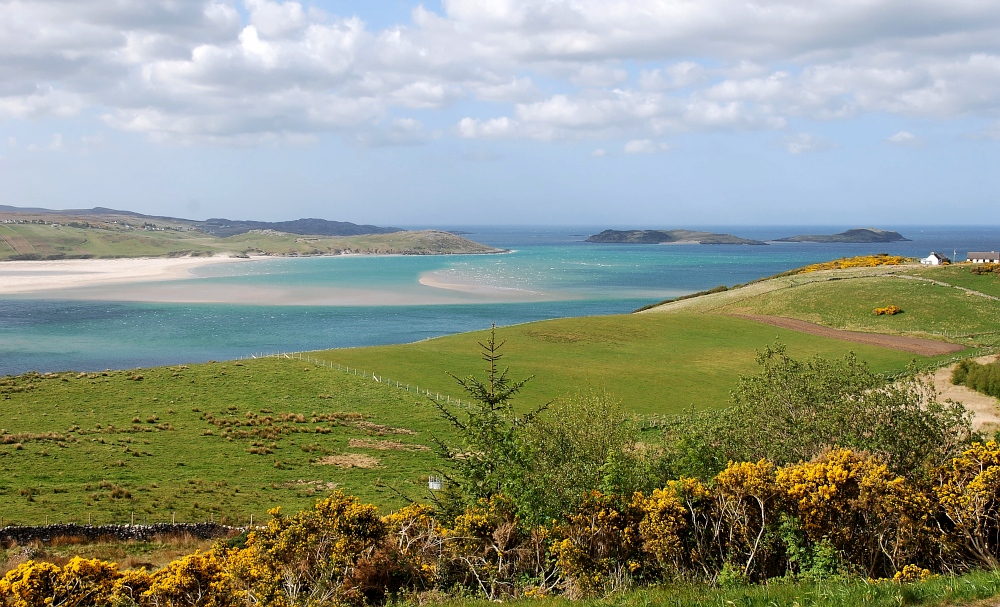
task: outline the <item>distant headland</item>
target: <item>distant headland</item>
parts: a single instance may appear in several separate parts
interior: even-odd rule
[[[826,243],[885,243],[911,241],[895,231],[890,231],[873,228],[857,228],[830,235],[800,235],[778,239],[775,242],[803,242]]]
[[[452,233],[434,230],[406,231],[396,228],[310,218],[291,221],[273,222],[221,219],[195,220],[138,214],[134,212],[102,208],[66,210],[30,209],[0,205],[0,261],[161,257],[192,257],[309,256],[355,254],[377,254],[422,255],[500,253],[504,250],[480,244]]]
[[[767,245],[763,241],[748,239],[732,235],[680,229],[674,230],[613,230],[609,229],[588,237],[585,242],[598,243],[639,244],[729,244],[752,245]]]

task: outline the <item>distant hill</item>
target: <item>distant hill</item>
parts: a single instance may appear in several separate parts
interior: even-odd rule
[[[720,244],[767,245],[765,242],[724,234],[680,229],[676,230],[606,230],[587,238],[585,242],[600,243],[643,244],[662,244],[675,243]]]
[[[895,231],[890,231],[871,228],[858,228],[831,235],[801,235],[778,239],[777,242],[805,242],[828,243],[884,243],[910,241]]]
[[[173,227],[186,227],[200,230],[206,233],[222,237],[244,234],[253,230],[272,230],[287,233],[303,235],[334,236],[350,236],[402,232],[400,228],[367,225],[313,218],[305,218],[291,221],[273,222],[213,218],[203,221],[163,216],[146,215],[130,211],[117,210],[103,207],[84,209],[55,210],[39,208],[23,208],[0,205],[0,212],[28,213],[42,215],[54,215],[72,217],[92,217],[101,219],[110,218],[116,219],[129,218],[146,222],[168,222]]]
[[[237,221],[224,219],[201,221],[145,215],[133,212],[102,208],[57,211],[0,206],[0,260],[48,260],[52,259],[226,255],[246,256],[255,255],[295,256],[346,254],[398,254],[409,255],[498,253],[500,249],[480,244],[454,234],[432,230],[412,231],[316,219],[304,219],[282,222]]]

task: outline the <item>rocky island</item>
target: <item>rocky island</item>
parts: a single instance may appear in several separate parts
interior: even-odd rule
[[[910,241],[899,233],[895,231],[890,231],[873,228],[858,228],[831,235],[800,235],[779,239],[775,242],[804,242],[827,243],[885,243]]]
[[[605,230],[598,234],[589,236],[585,241],[595,243],[638,244],[729,244],[752,245],[767,245],[762,241],[747,239],[728,234],[724,234],[678,229],[676,230]]]

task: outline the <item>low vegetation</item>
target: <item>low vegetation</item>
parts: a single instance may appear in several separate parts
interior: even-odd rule
[[[893,305],[882,307],[878,307],[873,309],[873,314],[877,316],[884,315],[893,316],[902,313],[903,311],[899,306]]]
[[[966,359],[959,362],[953,370],[951,378],[952,383],[956,385],[962,385],[992,397],[1000,398],[1000,362],[995,361],[987,364],[982,364],[970,359]]]
[[[804,274],[824,270],[834,270],[852,268],[868,267],[893,266],[904,264],[911,261],[909,258],[884,254],[849,257],[831,261],[808,265],[792,272],[798,274]]]

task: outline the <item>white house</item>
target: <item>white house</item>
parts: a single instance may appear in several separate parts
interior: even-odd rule
[[[934,266],[941,265],[945,263],[950,263],[950,260],[946,257],[935,252],[931,252],[929,256],[920,260],[921,264],[926,265],[930,265]]]
[[[983,252],[968,252],[967,257],[968,261],[975,263],[1000,263],[1000,252],[995,251]]]

